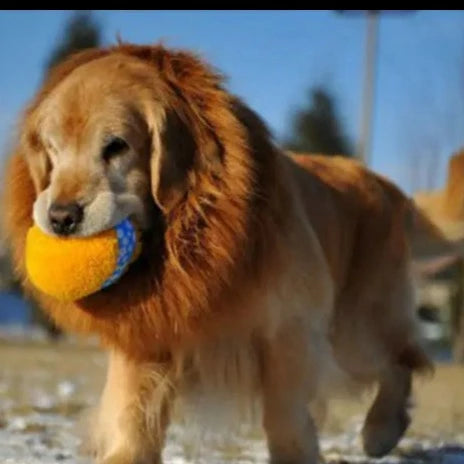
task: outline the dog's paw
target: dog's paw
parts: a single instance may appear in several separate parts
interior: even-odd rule
[[[134,454],[126,450],[120,450],[116,452],[104,457],[103,459],[97,460],[97,464],[162,464],[161,457],[157,454],[156,456],[150,455],[138,456],[134,456]]]
[[[132,456],[128,453],[124,452],[118,452],[99,460],[97,460],[97,464],[141,464],[141,461],[137,460]]]
[[[396,446],[408,427],[410,422],[409,414],[404,409],[396,414],[380,417],[368,417],[362,431],[363,448],[366,454],[371,457],[380,457],[386,455]]]

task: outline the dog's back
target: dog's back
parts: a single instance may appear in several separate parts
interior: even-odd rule
[[[295,174],[299,180],[299,185],[308,216],[321,244],[332,271],[338,293],[352,282],[363,281],[363,268],[369,268],[373,260],[379,265],[379,259],[389,262],[405,259],[408,244],[406,234],[405,223],[410,201],[392,183],[363,167],[359,162],[343,157],[331,157],[312,155],[294,155],[293,159],[301,169]],[[372,273],[368,280],[372,283]]]

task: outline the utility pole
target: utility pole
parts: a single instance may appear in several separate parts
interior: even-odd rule
[[[357,151],[361,161],[368,167],[370,163],[370,159],[372,136],[372,121],[374,104],[377,54],[379,10],[367,10],[367,24],[365,44],[364,69],[364,76],[362,102],[360,130],[360,134],[358,142]]]
[[[377,63],[378,39],[379,15],[386,12],[395,13],[410,13],[416,10],[336,10],[337,13],[344,14],[365,14],[367,17],[364,64],[364,74],[362,96],[361,107],[360,128],[357,146],[357,153],[359,160],[369,167],[371,160],[372,124],[374,110],[375,96],[376,67]]]

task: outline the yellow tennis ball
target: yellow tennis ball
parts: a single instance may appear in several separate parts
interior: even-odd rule
[[[26,248],[25,257],[26,269],[29,279],[34,286],[42,292],[62,301],[75,301],[98,291],[116,282],[124,273],[130,264],[140,253],[141,248],[138,235],[130,221],[126,219],[113,228],[91,237],[57,237],[46,234],[35,225],[29,229],[26,240]]]

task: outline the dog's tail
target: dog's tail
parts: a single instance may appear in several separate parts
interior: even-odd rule
[[[408,211],[407,226],[411,242],[413,260],[421,262],[442,257],[464,256],[464,149],[453,156],[449,163],[447,184],[443,190],[428,192],[420,192],[415,195]]]

